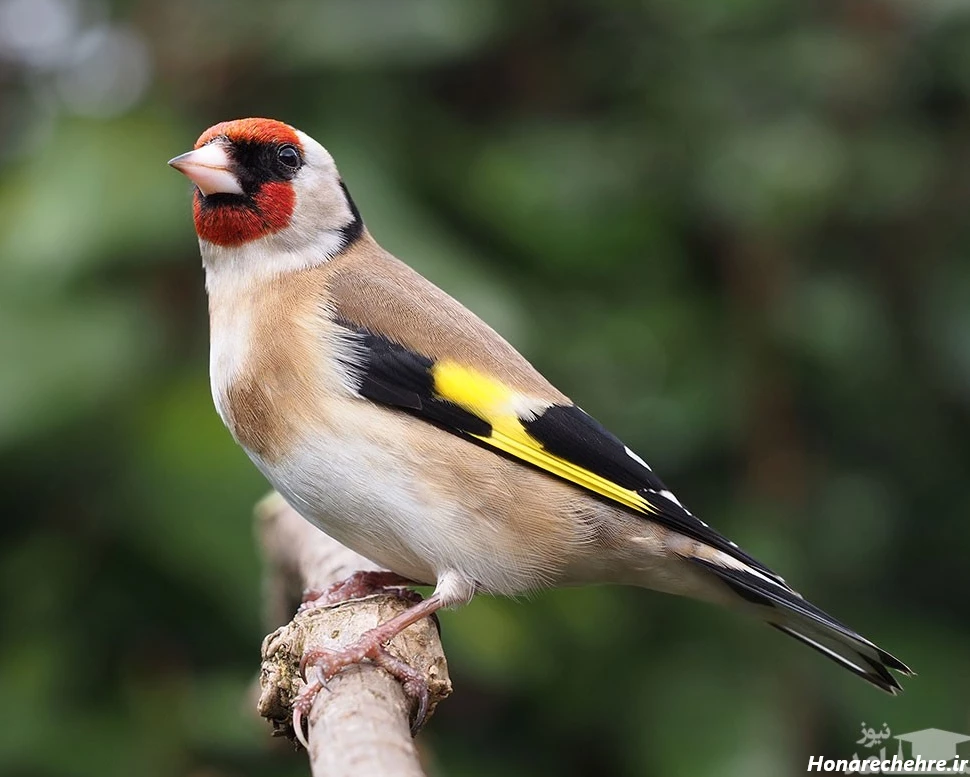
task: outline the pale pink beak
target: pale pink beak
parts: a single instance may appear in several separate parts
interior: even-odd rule
[[[236,175],[232,171],[232,159],[222,143],[215,141],[169,160],[168,164],[188,177],[198,188],[205,197],[214,194],[244,194],[243,190]]]

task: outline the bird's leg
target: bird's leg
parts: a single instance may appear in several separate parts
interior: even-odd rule
[[[436,593],[382,624],[366,632],[353,644],[337,651],[315,650],[305,652],[300,663],[300,673],[306,680],[306,669],[311,666],[315,669],[314,675],[293,702],[293,725],[297,738],[307,747],[302,728],[303,717],[308,714],[315,697],[331,678],[345,668],[368,659],[402,682],[405,692],[417,701],[417,707],[412,726],[412,733],[416,733],[423,723],[428,711],[429,693],[427,683],[423,675],[387,650],[384,645],[405,629],[425,617],[431,616],[445,604],[440,594]]]
[[[324,607],[381,593],[391,594],[414,604],[421,600],[419,596],[405,587],[419,584],[395,573],[387,571],[357,571],[347,578],[324,589],[307,589],[303,594],[299,612],[316,607]]]

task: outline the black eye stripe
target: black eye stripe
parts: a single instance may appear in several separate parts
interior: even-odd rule
[[[256,193],[262,184],[270,182],[282,182],[292,180],[297,174],[305,162],[298,148],[291,144],[259,143],[234,141],[231,146],[231,153],[234,163],[234,170],[245,193],[251,196]]]

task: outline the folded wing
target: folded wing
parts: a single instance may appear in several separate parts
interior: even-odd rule
[[[349,322],[340,322],[351,342],[346,366],[356,380],[358,393],[369,400],[400,409],[451,432],[544,471],[716,549],[771,578],[781,581],[780,577],[685,509],[644,461],[592,417],[573,404],[553,403],[517,392],[498,379],[452,359],[437,360]]]

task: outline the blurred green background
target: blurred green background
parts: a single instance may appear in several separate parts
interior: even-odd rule
[[[970,734],[970,433],[970,4],[959,0],[860,0],[798,4],[777,0],[540,1],[482,0],[284,0],[275,4],[221,0],[0,0],[0,450],[4,504],[0,544],[0,773],[20,777],[245,777],[307,774],[305,756],[270,738],[249,697],[262,635],[259,561],[250,509],[268,487],[221,426],[209,397],[205,300],[187,182],[164,164],[218,120],[254,115],[277,117],[306,130],[332,150],[373,234],[387,247],[489,320],[564,390],[646,456],[692,509],[784,574],[803,593],[910,663],[920,674],[893,700],[779,634],[731,613],[645,591],[603,588],[550,592],[517,602],[484,598],[441,618],[456,691],[421,737],[434,775],[777,775],[802,773],[809,755],[850,756],[863,721],[898,733],[934,727]]]

